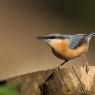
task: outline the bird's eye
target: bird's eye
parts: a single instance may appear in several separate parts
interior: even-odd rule
[[[55,39],[56,37],[55,36],[51,36],[51,39]]]
[[[63,39],[63,37],[59,36],[51,36],[50,39]]]
[[[58,36],[49,36],[45,38],[49,39],[64,39],[64,37]]]
[[[55,39],[57,37],[53,36],[51,36],[47,38],[51,39]]]

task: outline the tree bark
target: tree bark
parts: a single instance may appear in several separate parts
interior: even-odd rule
[[[23,75],[12,78],[9,78],[7,81],[8,84],[16,85],[18,84],[20,85],[18,89],[22,95],[95,95],[95,67],[93,66],[89,66],[89,71],[87,74],[85,70],[86,69],[85,67],[83,68],[82,66],[76,67],[73,66],[73,67],[57,69],[57,68],[51,70],[41,71],[36,72]]]

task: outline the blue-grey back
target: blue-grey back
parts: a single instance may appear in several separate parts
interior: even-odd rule
[[[72,35],[60,34],[54,33],[56,34],[52,34],[48,35],[49,37],[54,36],[57,38],[62,38],[64,41],[64,39],[68,39],[69,41],[69,47],[73,49],[76,48],[81,45],[86,38],[87,35],[85,34],[80,34]]]
[[[71,35],[70,40],[69,38],[70,43],[69,41],[69,47],[73,49],[78,47],[79,45],[80,47],[81,42],[82,44],[85,39],[86,38],[84,34],[82,35],[83,34],[79,34],[77,35]]]
[[[73,49],[77,48],[85,39],[86,34],[82,34],[70,35],[65,34],[53,33],[55,34],[51,34],[43,37],[38,37],[38,39],[42,39],[47,42],[50,40],[51,41],[53,39],[60,39],[65,40],[63,39],[68,39],[69,43],[69,47]]]

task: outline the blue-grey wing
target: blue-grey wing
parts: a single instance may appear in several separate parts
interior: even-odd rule
[[[86,39],[86,35],[84,34],[76,34],[78,35],[74,35],[70,38],[69,42],[70,41],[69,47],[73,49],[77,48],[77,47],[81,46],[81,45],[84,41]]]

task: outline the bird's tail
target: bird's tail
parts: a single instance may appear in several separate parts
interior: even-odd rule
[[[91,38],[95,36],[95,35],[94,31],[93,33],[89,33],[87,37],[87,38],[89,42]]]
[[[92,37],[95,36],[95,32],[88,34],[88,37]]]

